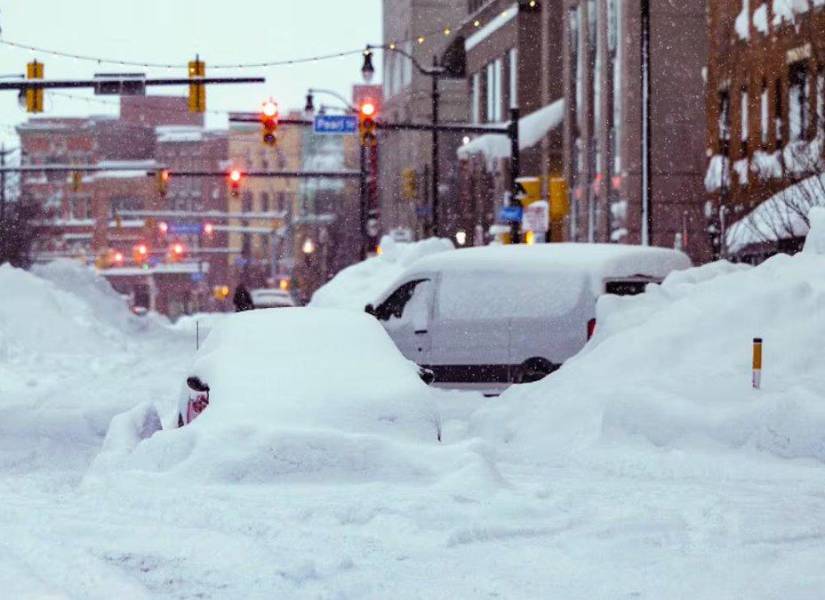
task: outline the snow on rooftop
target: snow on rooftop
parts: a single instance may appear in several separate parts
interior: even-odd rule
[[[158,143],[176,143],[199,142],[204,139],[206,132],[203,127],[193,126],[160,126],[155,129]]]
[[[564,100],[560,99],[524,117],[519,120],[519,146],[522,151],[533,147],[563,122],[564,114]],[[511,151],[510,140],[507,135],[497,134],[484,134],[472,140],[457,150],[458,157],[464,161],[472,155],[481,154],[487,159],[488,164],[500,159],[509,158]]]

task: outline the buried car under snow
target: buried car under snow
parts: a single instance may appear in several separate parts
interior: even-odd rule
[[[348,311],[302,308],[288,308],[238,313],[223,320],[214,328],[195,358],[178,404],[177,425],[183,427],[198,418],[271,424],[280,427],[343,428],[353,432],[368,433],[391,429],[413,429],[434,440],[438,435],[438,422],[430,401],[434,392],[427,387],[427,374],[401,355],[381,326],[368,316]]]

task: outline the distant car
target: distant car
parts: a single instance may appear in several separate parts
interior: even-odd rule
[[[295,307],[296,303],[291,294],[287,291],[278,289],[263,288],[251,290],[252,301],[255,309],[268,308],[280,308]]]
[[[315,425],[325,420],[336,423],[358,413],[377,411],[374,418],[391,423],[400,417],[385,412],[387,404],[402,407],[402,413],[417,414],[432,392],[427,386],[433,376],[402,356],[383,329],[374,319],[358,312],[311,308],[292,308],[278,311],[250,311],[229,315],[217,323],[197,355],[182,390],[178,404],[177,425],[182,427],[220,406],[215,418],[220,418],[221,411],[228,419],[246,415],[250,421],[271,418],[276,420],[269,425],[282,425],[296,419]]]
[[[642,293],[650,282],[660,282],[672,271],[690,268],[691,261],[684,253],[670,249],[639,246],[573,243],[469,248],[427,256],[413,263],[366,311],[381,322],[403,355],[434,373],[437,386],[499,390],[511,384],[535,381],[553,372],[582,349],[595,329],[595,308],[598,297],[604,294],[628,295]]]

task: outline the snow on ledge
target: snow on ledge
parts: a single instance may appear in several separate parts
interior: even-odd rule
[[[551,131],[557,127],[563,122],[564,114],[564,100],[560,99],[524,117],[519,120],[519,149],[523,150],[533,147],[538,143]],[[457,153],[459,159],[465,160],[474,155],[481,154],[487,159],[488,164],[510,156],[510,141],[507,135],[499,134],[485,134],[458,148]]]

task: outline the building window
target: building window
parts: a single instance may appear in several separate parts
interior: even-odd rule
[[[472,77],[472,108],[471,106],[472,113],[471,117],[473,123],[479,123],[481,120],[481,116],[480,112],[481,106],[480,104],[481,100],[481,73],[475,73]]]
[[[760,141],[763,146],[767,144],[769,139],[769,112],[768,89],[767,81],[763,79],[762,84],[762,89],[760,97]]]
[[[781,148],[784,144],[783,116],[782,85],[781,79],[777,79],[775,82],[774,91],[774,110],[775,144],[777,149]]]
[[[270,195],[266,192],[262,192],[260,200],[260,207],[262,212],[269,212],[270,208]]]
[[[749,124],[748,122],[749,116],[749,96],[747,88],[742,88],[740,94],[740,141],[741,155],[746,156],[748,152]]]
[[[143,200],[139,198],[127,197],[120,197],[116,198],[112,198],[110,202],[110,216],[113,220],[116,215],[122,211],[135,211],[143,209]]]
[[[730,107],[730,95],[728,89],[722,89],[719,93],[718,101],[719,105],[718,138],[722,147],[725,148],[730,138],[730,128],[731,124]],[[726,153],[724,149],[722,153]]]
[[[825,132],[825,68],[820,68],[817,74],[816,95],[816,115],[817,131],[820,133]]]
[[[806,138],[809,122],[809,80],[807,70],[807,65],[804,61],[790,65],[788,97],[789,123],[789,134],[791,142]]]
[[[487,122],[494,122],[500,121],[502,116],[502,68],[503,64],[501,59],[498,59],[487,65]]]
[[[621,174],[622,165],[620,143],[622,128],[622,78],[621,74],[622,46],[618,42],[621,36],[620,3],[616,0],[608,0],[608,9],[610,16],[608,23],[609,32],[608,37],[612,61],[612,130],[611,137],[612,141],[613,163],[614,174]]]
[[[518,48],[512,48],[509,52],[509,95],[510,107],[518,107]]]

